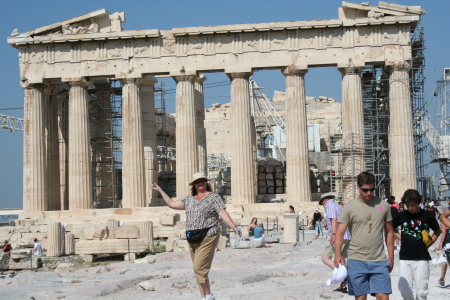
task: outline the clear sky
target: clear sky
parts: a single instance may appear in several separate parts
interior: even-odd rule
[[[6,43],[6,39],[16,27],[21,33],[103,8],[111,12],[125,12],[126,22],[123,26],[125,30],[152,29],[168,30],[178,27],[182,27],[235,24],[328,19],[338,18],[338,9],[342,2],[335,0],[294,0],[282,1],[251,0],[243,1],[230,0],[224,1],[209,0],[185,1],[173,0],[169,1],[103,0],[88,1],[23,0],[19,1],[2,1],[1,6],[3,12],[0,21],[0,37],[4,38],[0,46],[0,113],[17,117],[23,117],[23,109],[8,110],[23,107],[23,91],[19,83],[18,51]],[[450,67],[450,33],[448,25],[450,0],[396,0],[392,3],[422,7],[428,13],[423,18],[424,22],[426,45],[426,98],[431,104],[435,87],[436,72],[442,73],[443,68]],[[7,208],[22,207],[23,133],[4,130],[0,134],[0,206]],[[306,95],[317,97],[321,95],[336,98],[339,102],[341,97],[341,76],[336,68],[310,69],[306,77]],[[229,103],[229,89],[227,85],[216,88],[207,88],[207,84],[229,80],[224,74],[208,74],[205,89],[205,106],[209,107],[213,102]],[[268,96],[272,97],[274,90],[284,90],[284,77],[280,71],[262,71],[254,74],[254,78]],[[174,110],[174,94],[169,94],[167,101],[168,110]],[[434,116],[434,107],[430,105],[430,116]],[[378,2],[370,1],[370,5],[377,6]],[[176,85],[169,81],[166,86]]]

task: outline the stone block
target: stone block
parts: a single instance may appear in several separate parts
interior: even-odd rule
[[[279,243],[279,239],[280,241],[279,237],[275,237],[265,236],[265,239],[266,243]]]
[[[104,226],[94,225],[87,225],[83,230],[83,239],[90,240],[98,240],[103,239],[107,237],[107,230],[105,224]]]
[[[282,173],[275,173],[275,179],[284,180],[286,176],[284,172]]]
[[[274,187],[275,185],[275,181],[273,180],[267,180],[266,182],[266,186],[269,187]]]
[[[147,291],[153,291],[155,290],[152,280],[149,280],[141,282],[137,285],[143,289]]]
[[[268,161],[267,159],[266,165],[269,166],[280,166],[283,164],[279,161],[274,159],[269,159]]]
[[[4,271],[9,269],[9,264],[10,258],[7,254],[3,254],[1,257],[0,264],[0,271]]]
[[[147,239],[106,239],[102,240],[80,240],[75,243],[75,253],[80,255],[85,254],[123,254],[128,253],[128,241],[129,243],[129,249],[131,253],[145,253],[149,251],[149,243]]]
[[[228,195],[231,195],[231,189],[227,188],[225,192],[227,196]]]
[[[175,244],[177,238],[168,238],[166,241],[166,249],[165,247],[166,252],[172,252],[174,248]]]
[[[258,173],[264,173],[265,171],[265,167],[263,166],[258,166]]]
[[[266,166],[266,173],[273,173],[274,171],[274,166],[270,165],[271,166]]]
[[[231,181],[231,174],[225,174],[223,175],[223,179],[226,183],[227,182]]]
[[[116,239],[139,239],[140,237],[140,232],[139,228],[135,225],[125,225],[121,226],[116,229],[115,236]]]
[[[173,250],[174,252],[179,251],[189,251],[189,242],[188,244],[187,240],[177,239]]]
[[[276,186],[275,192],[276,190],[276,194],[283,194],[284,192],[284,187],[279,187],[281,186],[277,187]]]
[[[134,263],[151,264],[155,263],[155,259],[154,255],[148,255],[143,258],[134,260]]]
[[[225,188],[230,188],[231,190],[231,182],[226,182],[225,186],[227,187]]]
[[[274,194],[275,192],[275,191],[274,187],[268,187],[267,190],[267,194]]]
[[[269,180],[273,180],[274,178],[274,174],[272,173],[266,173],[266,179]]]
[[[261,171],[258,175],[258,179],[261,180],[265,180],[266,178],[266,173],[261,173]]]
[[[161,214],[159,218],[159,223],[160,225],[169,226],[174,226],[175,224],[175,219],[173,214]]]
[[[275,172],[277,173],[281,173],[286,171],[284,170],[286,170],[284,166],[277,166],[276,168],[275,166]]]
[[[258,194],[266,194],[266,187],[259,187],[258,190]]]
[[[80,255],[80,256],[84,262],[88,263],[92,263],[94,259],[94,256],[92,255]]]
[[[264,180],[259,180],[258,183],[258,187],[265,187],[266,185],[266,181]]]
[[[258,162],[258,166],[263,167],[261,166],[265,166],[266,162],[265,160],[259,159]]]
[[[124,255],[124,261],[133,261],[135,260],[137,256],[136,257],[136,253],[128,253]]]

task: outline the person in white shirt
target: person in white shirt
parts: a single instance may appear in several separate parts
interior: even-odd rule
[[[35,238],[34,241],[35,245],[34,243],[34,255],[41,255],[42,250],[42,246],[39,242],[37,238]]]

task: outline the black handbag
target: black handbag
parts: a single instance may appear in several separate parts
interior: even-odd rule
[[[211,227],[208,228],[193,230],[186,231],[186,236],[188,243],[192,244],[196,244],[201,242],[206,236],[208,232]]]

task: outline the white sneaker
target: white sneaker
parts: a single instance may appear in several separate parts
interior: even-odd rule
[[[211,300],[215,300],[216,299],[214,295],[212,294],[208,294],[210,295],[206,295],[205,300],[209,300],[207,299]]]

